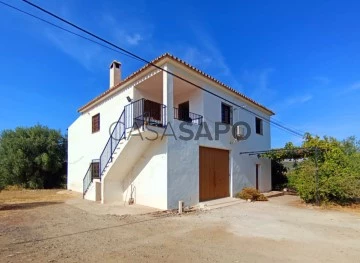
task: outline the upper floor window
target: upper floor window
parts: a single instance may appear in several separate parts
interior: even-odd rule
[[[263,120],[257,117],[255,119],[255,124],[256,128],[255,126],[256,133],[262,135],[263,133]]]
[[[97,114],[93,116],[92,117],[92,133],[98,132],[100,129],[100,113]]]
[[[221,106],[221,122],[227,124],[232,124],[232,107],[226,104],[222,103]]]

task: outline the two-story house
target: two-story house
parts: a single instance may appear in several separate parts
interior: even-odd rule
[[[121,64],[115,61],[110,66],[110,88],[80,108],[80,115],[68,130],[68,189],[83,193],[86,199],[108,203],[116,202],[135,203],[162,209],[176,208],[180,199],[187,205],[194,205],[202,201],[225,197],[233,196],[244,187],[253,186],[262,191],[271,191],[271,161],[254,155],[240,155],[241,152],[271,149],[269,118],[275,113],[265,107],[183,61],[167,53],[150,62],[176,75],[169,74],[149,63],[126,78],[121,79]],[[245,123],[245,129],[230,129],[234,123],[240,122]],[[238,136],[242,136],[246,129],[246,139],[239,140]]]

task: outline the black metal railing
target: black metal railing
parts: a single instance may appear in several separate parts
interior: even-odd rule
[[[118,144],[121,140],[125,138],[126,127],[125,126],[125,111],[124,109],[118,120],[114,125],[115,125],[107,142],[100,156],[100,178],[107,164],[112,161],[112,156]]]
[[[186,110],[182,110],[174,107],[174,119],[176,119],[187,122],[199,125],[201,125],[203,120],[203,116],[190,112]]]
[[[86,173],[83,179],[83,195],[85,195],[90,185],[94,178],[100,178],[99,167],[99,160],[95,159],[96,160],[92,160]]]
[[[140,110],[140,112],[137,106],[133,111],[134,113],[141,112],[141,114],[136,114],[135,121],[136,125],[139,127],[147,126],[148,125],[160,127],[165,127],[167,123],[166,118],[166,106],[163,104],[158,103],[150,100],[144,99]]]
[[[112,162],[113,155],[118,145],[121,140],[126,139],[126,130],[130,128],[140,128],[146,125],[163,126],[166,124],[165,120],[166,116],[165,112],[166,110],[166,106],[162,104],[150,100],[144,99],[139,99],[125,106],[123,111],[118,121],[116,122],[109,139],[106,144],[103,151],[100,156],[100,178],[103,173],[105,169],[109,162]]]
[[[162,127],[166,126],[166,106],[162,104],[146,99],[139,99],[125,106],[117,122],[113,123],[113,128],[110,136],[100,156],[98,163],[98,176],[100,179],[107,165],[112,161],[113,155],[121,140],[126,139],[126,129],[133,128],[138,129],[147,125]],[[85,194],[92,181],[93,177],[92,163],[91,164],[83,180],[83,194]]]

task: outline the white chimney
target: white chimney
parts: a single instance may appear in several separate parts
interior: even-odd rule
[[[112,88],[119,83],[120,83],[121,79],[121,63],[117,61],[114,60],[111,64],[110,67],[110,89]]]

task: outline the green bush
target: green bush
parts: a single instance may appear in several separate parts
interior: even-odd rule
[[[0,137],[0,189],[9,185],[19,185],[25,188],[53,188],[62,186],[66,180],[65,172],[66,168],[67,150],[66,138],[62,136],[60,132],[37,124],[36,126],[28,128],[23,128],[19,127],[14,130],[5,130],[1,132]]]
[[[341,204],[348,203],[353,201],[360,196],[360,158],[359,143],[353,137],[341,142],[333,138],[327,138],[321,139],[318,137],[312,137],[308,135],[304,143],[304,147],[318,147],[322,150],[319,151],[315,161],[315,154],[306,158],[298,164],[297,168],[288,173],[289,186],[295,188],[302,199],[306,202],[315,202],[318,189],[319,202],[333,202]],[[318,188],[316,182],[316,160],[318,164]]]
[[[247,187],[245,188],[243,188],[241,192],[237,193],[235,197],[238,198],[247,200],[249,199],[253,201],[267,201],[268,199],[256,189],[255,188]]]

